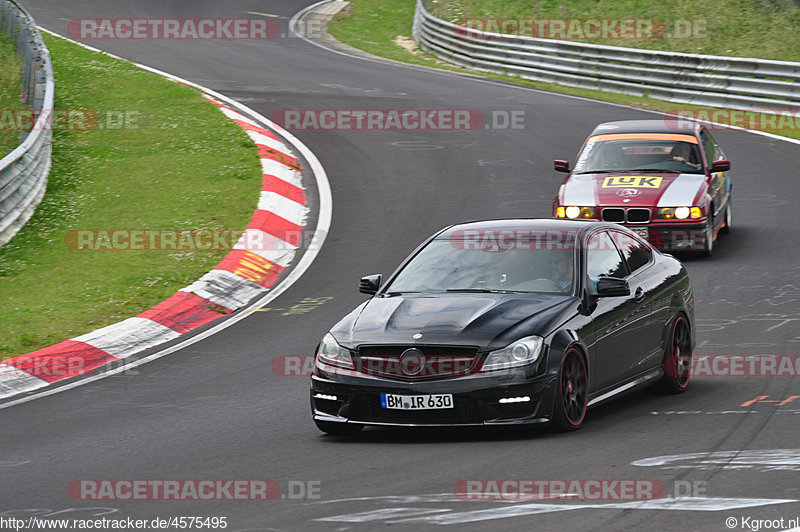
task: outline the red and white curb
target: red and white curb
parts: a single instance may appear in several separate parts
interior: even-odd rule
[[[294,260],[309,213],[300,165],[296,156],[276,134],[232,107],[233,102],[217,94],[205,93],[205,97],[247,132],[258,148],[263,173],[262,188],[257,207],[246,230],[232,251],[213,269],[198,280],[152,308],[136,316],[63,342],[0,362],[0,399],[39,389],[59,381],[81,375],[113,362],[120,361],[171,340],[242,308],[252,300],[275,286],[283,272]]]

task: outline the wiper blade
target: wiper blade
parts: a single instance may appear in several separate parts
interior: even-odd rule
[[[498,290],[487,289],[485,288],[452,288],[444,290],[447,292],[465,292],[484,293],[488,293],[497,292]]]
[[[402,290],[404,291],[390,291],[383,293],[386,295],[392,296],[397,295],[399,295],[411,293],[421,293],[421,291]]]
[[[627,170],[590,170],[588,171],[584,171],[576,173],[575,175],[591,174],[612,173],[623,173],[629,171]]]
[[[528,291],[500,289],[474,288],[455,288],[451,289],[446,289],[445,292],[453,292],[476,293],[531,293]]]
[[[625,172],[652,172],[673,173],[680,173],[682,172],[676,170],[662,169],[643,168],[640,168],[636,169],[628,170]]]

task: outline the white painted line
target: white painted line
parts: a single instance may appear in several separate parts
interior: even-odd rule
[[[609,510],[629,510],[633,509],[650,510],[699,511],[722,511],[798,502],[791,499],[710,498],[698,498],[686,497],[673,499],[669,498],[641,501],[601,503],[561,504],[539,503],[519,504],[488,509],[477,510],[388,521],[387,524],[406,523],[419,523],[445,525],[509,518],[560,511],[590,509]]]
[[[298,171],[288,167],[284,164],[268,158],[260,158],[263,173],[275,176],[299,188],[304,188],[302,184],[302,173]]]
[[[165,326],[146,318],[132,317],[72,339],[72,340],[83,342],[118,358],[124,358],[164,342],[177,338],[180,334]]]
[[[312,264],[319,253],[330,229],[332,214],[332,193],[327,175],[321,163],[311,150],[292,134],[248,107],[222,94],[187,80],[138,63],[132,63],[138,67],[196,88],[236,108],[267,125],[299,152],[311,168],[319,196],[319,211],[317,215],[317,224],[310,244],[297,264],[282,281],[267,294],[251,303],[248,307],[204,331],[164,349],[142,358],[114,368],[95,376],[75,381],[69,384],[53,388],[0,405],[0,410],[40,398],[56,394],[112,376],[147,363],[199,342],[229,327],[251,315],[250,309],[264,307],[282,294],[296,282]],[[40,27],[42,31],[82,46],[87,49],[98,50]]]
[[[548,513],[586,508],[586,505],[549,504],[536,503],[534,504],[519,504],[494,508],[421,517],[389,521],[388,524],[403,523],[421,523],[443,525],[457,524],[515,517],[531,515],[542,513]]]
[[[613,508],[623,509],[662,510],[707,511],[716,511],[731,510],[778,504],[792,503],[798,501],[790,499],[761,499],[739,498],[713,498],[691,497],[681,497],[677,498],[666,498],[643,501],[636,501],[625,503],[615,503]],[[592,507],[607,507],[603,505],[596,505]]]
[[[444,492],[446,493],[413,495],[393,495],[377,496],[355,497],[340,499],[327,499],[318,501],[317,504],[339,504],[347,502],[370,501],[379,501],[387,503],[406,504],[433,503],[458,503],[463,502],[463,498],[457,496],[452,492]]]
[[[305,226],[308,211],[307,207],[287,197],[272,191],[261,191],[257,209],[268,211],[296,225],[301,226]]]
[[[49,383],[14,367],[8,364],[0,364],[0,398],[12,396],[17,394],[34,390],[48,385]]]
[[[630,465],[645,467],[707,469],[757,469],[763,471],[779,470],[800,471],[800,449],[759,449],[757,450],[740,450],[705,452],[658,456],[633,461]]]
[[[216,304],[229,309],[238,309],[243,307],[253,298],[268,289],[262,286],[226,270],[212,270],[190,285],[183,289],[183,291],[190,292],[209,300]]]
[[[315,519],[315,521],[350,522],[361,522],[382,521],[382,520],[423,515],[437,513],[448,512],[451,510],[445,509],[407,508],[388,508],[330,517]]]

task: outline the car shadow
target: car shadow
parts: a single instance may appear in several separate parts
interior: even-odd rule
[[[554,432],[546,425],[495,426],[475,427],[367,427],[358,434],[345,436],[319,434],[321,440],[332,443],[355,444],[441,444],[522,441],[547,441],[562,438],[578,438],[591,437],[597,433],[618,431],[624,424],[630,423],[632,419],[653,416],[652,412],[663,410],[676,411],[693,411],[706,404],[726,386],[721,380],[701,379],[694,382],[684,394],[656,394],[641,390],[634,391],[609,402],[590,408],[583,426],[576,432]]]

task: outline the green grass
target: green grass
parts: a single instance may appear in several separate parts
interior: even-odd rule
[[[706,2],[693,2],[686,0],[582,0],[567,2],[560,0],[428,0],[426,4],[432,13],[446,20],[453,21],[475,18],[542,19],[647,19],[663,22],[653,25],[665,30],[653,33],[653,38],[634,40],[606,39],[582,39],[582,42],[689,53],[751,57],[789,61],[800,61],[800,7],[792,0],[718,0]],[[683,32],[690,26],[693,30]]]
[[[13,110],[26,108],[21,99],[21,95],[23,64],[16,51],[13,43],[7,34],[0,33],[0,115],[7,120],[9,117],[13,118],[14,114]],[[21,132],[4,121],[0,121],[0,159],[20,144],[21,138]]]
[[[96,113],[101,126],[86,130],[54,131],[53,162],[47,193],[32,219],[14,239],[0,249],[0,290],[3,306],[0,328],[0,359],[25,353],[90,331],[142,312],[203,275],[226,254],[226,250],[198,251],[75,251],[64,241],[68,231],[78,229],[220,229],[242,231],[256,206],[261,183],[258,153],[244,132],[201,96],[198,91],[145,72],[128,63],[83,49],[58,38],[45,36],[53,61],[56,80],[56,109],[87,109]],[[120,129],[120,116],[132,118]]]
[[[398,44],[398,36],[410,39],[415,0],[353,0],[349,6],[335,16],[328,26],[329,33],[342,42],[385,58],[452,71],[473,74],[541,89],[658,111],[694,110],[712,112],[716,110],[704,107],[672,103],[650,98],[576,88],[555,84],[529,81],[517,77],[473,71],[447,63],[415,47],[411,50]],[[428,7],[449,19],[464,19],[467,13],[474,13],[476,17],[501,17],[487,11],[477,11],[476,5],[487,5],[502,9],[506,17],[519,11],[510,11],[515,5],[518,10],[528,6],[533,12],[534,1],[508,0],[440,0],[436,3],[429,0]],[[585,5],[586,14],[572,13],[580,3],[570,4],[566,14],[575,18],[592,18],[591,13],[603,13],[605,17],[617,16],[628,18],[639,16],[633,7],[646,10],[678,4],[693,17],[697,15],[697,7],[706,13],[706,7],[672,0],[655,3],[632,0],[623,0],[621,4],[629,9],[618,9],[613,3],[601,1]],[[781,0],[764,0],[762,4],[743,2],[751,7],[747,12],[760,9],[772,14],[785,12],[796,28],[800,28],[800,20],[796,16],[797,9]],[[775,50],[789,42],[800,43],[800,30],[778,36],[768,31],[770,39],[761,38],[762,50]],[[540,16],[562,17],[558,2],[539,1]],[[744,55],[751,55],[752,49],[734,39],[720,53],[733,54],[733,46]],[[800,139],[800,125],[792,129],[779,129],[757,128],[780,135]],[[724,12],[728,12],[728,5],[737,6],[743,3],[733,0],[721,0],[708,5],[718,6]],[[742,126],[750,122],[748,112],[745,119],[736,122]],[[665,13],[655,13],[653,17],[667,18]],[[753,24],[761,29],[762,23],[754,20]],[[761,4],[773,6],[769,8],[756,8]],[[779,27],[784,28],[787,22],[778,22]],[[589,6],[607,6],[591,8],[597,11],[589,11]],[[795,43],[795,51],[800,57],[800,51]],[[637,47],[643,42],[635,41]],[[554,7],[557,13],[550,13]],[[750,30],[742,30],[746,34]]]

